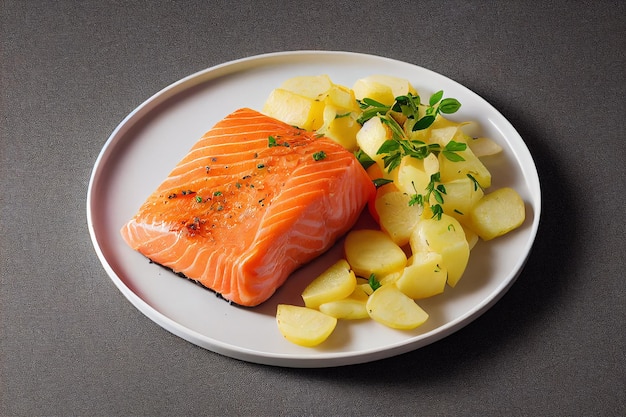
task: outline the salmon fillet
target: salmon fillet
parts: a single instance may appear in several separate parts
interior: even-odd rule
[[[334,242],[352,227],[375,189],[373,183],[353,154],[331,140],[286,124],[250,109],[244,108],[234,112],[219,122],[198,141],[161,184],[147,199],[132,219],[121,228],[121,235],[128,245],[151,260],[211,289],[226,299],[243,306],[255,306],[268,299],[293,271],[330,248]]]

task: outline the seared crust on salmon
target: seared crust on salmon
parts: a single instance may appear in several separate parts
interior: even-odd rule
[[[255,306],[268,299],[293,271],[329,249],[335,241],[352,227],[376,188],[353,154],[331,140],[289,125],[245,107],[234,112],[218,123],[199,140],[139,209],[137,213],[121,230],[122,237],[130,246],[153,261],[202,284],[220,294],[223,298],[244,306]]]

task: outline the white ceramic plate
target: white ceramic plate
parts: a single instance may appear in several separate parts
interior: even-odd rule
[[[536,235],[540,214],[540,186],[534,162],[521,137],[506,119],[484,100],[463,86],[441,75],[414,65],[380,57],[353,53],[317,51],[298,51],[261,55],[219,65],[186,77],[155,94],[125,118],[108,139],[95,164],[88,189],[87,204],[88,225],[95,249],[110,278],[131,303],[148,317],[167,330],[203,348],[241,360],[286,367],[327,367],[371,361],[411,351],[440,339],[467,325],[494,304],[512,285],[524,265]],[[296,272],[270,300],[256,308],[243,308],[230,305],[210,292],[148,261],[125,245],[118,231],[202,134],[229,113],[241,107],[260,109],[271,90],[292,76],[328,74],[335,83],[351,86],[357,79],[373,74],[389,74],[409,79],[424,98],[443,88],[446,97],[456,97],[463,105],[454,116],[455,120],[474,120],[479,122],[483,133],[504,147],[503,155],[485,160],[494,177],[492,189],[507,185],[514,187],[526,201],[527,219],[520,229],[495,241],[479,243],[474,249],[465,275],[455,289],[447,288],[445,293],[419,303],[431,316],[426,324],[412,331],[392,330],[370,320],[356,321],[341,321],[333,334],[322,346],[313,349],[296,346],[285,340],[278,331],[274,316],[277,303],[301,304],[300,293],[307,283],[341,255],[341,241],[325,255]]]

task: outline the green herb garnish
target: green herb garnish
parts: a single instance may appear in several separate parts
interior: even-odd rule
[[[270,135],[268,138],[268,147],[270,148],[278,146],[289,147],[291,147],[290,146],[288,142],[284,142],[280,143],[278,142],[276,137]]]
[[[382,186],[393,182],[393,180],[384,178],[376,178],[378,179],[374,179],[373,182],[376,188],[380,188]]]
[[[381,283],[377,280],[375,274],[373,273],[369,276],[368,281],[368,282],[373,291],[377,291],[376,290],[381,287]]]
[[[375,161],[368,155],[363,151],[359,148],[354,154],[357,159],[364,169],[367,170],[371,165],[375,164]]]
[[[315,161],[319,161],[325,159],[327,156],[325,152],[323,151],[318,151],[313,154],[313,158]]]
[[[435,198],[435,204],[431,205],[430,207],[433,214],[432,218],[436,218],[440,220],[443,214],[443,209],[441,205],[444,201],[443,195],[447,194],[446,193],[445,185],[440,183],[440,173],[438,172],[431,175],[430,180],[425,190],[426,192],[423,194],[417,192],[413,195],[411,197],[409,201],[409,205],[419,205],[423,207],[427,204],[429,204],[431,195]],[[414,183],[413,186],[415,190]]]

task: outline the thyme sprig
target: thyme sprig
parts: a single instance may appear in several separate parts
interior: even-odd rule
[[[434,197],[436,203],[431,205],[430,208],[433,214],[432,218],[436,218],[440,220],[443,214],[443,209],[441,205],[445,202],[443,197],[446,193],[445,185],[440,182],[440,172],[436,172],[430,176],[430,180],[426,188],[424,194],[418,193],[415,187],[414,183],[412,183],[415,193],[409,200],[409,206],[418,205],[424,207],[429,204],[431,195]]]
[[[419,95],[409,94],[396,97],[391,107],[370,98],[364,98],[358,102],[362,113],[357,121],[362,124],[377,116],[391,130],[391,138],[385,141],[377,151],[377,155],[383,155],[383,161],[384,167],[389,173],[399,166],[403,158],[407,156],[423,160],[431,154],[440,155],[453,162],[457,162],[466,160],[458,153],[467,149],[467,144],[451,140],[443,147],[439,144],[426,142],[410,138],[409,133],[427,129],[435,122],[438,115],[455,113],[462,105],[454,98],[443,98],[443,89],[430,96],[427,104],[422,103]],[[409,205],[430,206],[434,218],[441,219],[443,211],[444,196],[446,192],[445,185],[441,183],[440,171],[431,175],[430,180],[424,192],[419,192],[415,189],[415,194],[410,198]],[[370,158],[366,158],[361,155],[359,159],[363,165],[374,163]],[[403,125],[397,120],[404,120]],[[430,204],[432,195],[434,203]]]
[[[419,95],[408,94],[396,97],[393,105],[388,106],[370,98],[364,98],[358,102],[362,113],[357,121],[362,124],[374,117],[379,117],[382,123],[389,127],[392,137],[384,142],[378,150],[376,154],[383,154],[383,161],[385,169],[389,172],[393,171],[400,163],[404,156],[409,156],[419,159],[424,159],[431,153],[442,152],[447,159],[455,162],[464,160],[457,152],[465,150],[467,144],[451,141],[442,149],[439,144],[428,144],[422,141],[410,139],[406,130],[413,132],[426,129],[434,123],[438,114],[451,114],[457,111],[461,106],[457,99],[451,98],[443,99],[443,89],[430,96],[428,105],[423,105]],[[397,120],[400,114],[406,118],[404,129]]]

